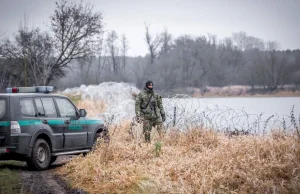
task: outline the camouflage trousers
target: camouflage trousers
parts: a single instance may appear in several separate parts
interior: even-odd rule
[[[163,128],[163,123],[161,121],[153,120],[149,120],[145,119],[143,122],[143,132],[145,136],[145,141],[148,143],[152,142],[151,141],[150,139],[152,127],[156,127],[160,137],[162,136]]]

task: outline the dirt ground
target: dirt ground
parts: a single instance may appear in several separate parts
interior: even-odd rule
[[[17,166],[15,165],[8,165],[7,168],[16,171],[20,173],[21,181],[21,185],[20,194],[87,194],[83,190],[77,189],[72,188],[64,181],[58,176],[54,174],[55,169],[65,164],[69,161],[72,156],[61,156],[50,166],[49,170],[43,171],[30,171],[28,170],[25,162]]]

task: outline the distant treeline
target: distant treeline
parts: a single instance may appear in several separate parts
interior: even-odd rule
[[[273,91],[284,85],[292,85],[298,88],[300,84],[300,50],[280,50],[280,46],[275,41],[265,41],[248,35],[244,32],[233,33],[231,37],[219,40],[215,35],[195,36],[185,35],[175,38],[165,29],[161,34],[153,35],[149,25],[145,24],[145,45],[148,49],[146,56],[132,57],[126,55],[130,45],[125,35],[119,35],[114,31],[104,32],[102,15],[93,11],[93,7],[82,4],[70,3],[62,0],[57,3],[56,10],[50,18],[51,25],[48,32],[41,32],[38,28],[30,29],[25,25],[26,20],[13,39],[2,37],[0,48],[0,88],[11,86],[47,85],[52,84],[61,89],[68,87],[74,87],[83,84],[97,84],[108,81],[119,81],[135,83],[137,87],[142,88],[146,80],[153,80],[155,87],[160,90],[171,90],[190,87],[195,88],[205,88],[206,86],[219,87],[234,85],[260,86],[269,91]]]
[[[55,83],[63,87],[69,87],[78,86],[82,84],[98,84],[105,81],[121,81],[134,83],[141,89],[145,81],[148,79],[154,80],[155,87],[161,90],[185,88],[187,87],[204,88],[208,86],[222,87],[232,85],[245,85],[253,87],[260,86],[265,90],[273,91],[284,85],[294,85],[297,89],[300,85],[300,50],[278,50],[276,42],[265,42],[259,39],[246,35],[245,32],[236,33],[231,37],[217,42],[216,36],[205,36],[193,37],[186,35],[173,39],[171,38],[167,45],[160,45],[156,54],[154,55],[149,54],[143,57],[127,57],[123,60],[122,56],[112,55],[108,52],[104,55],[94,59],[87,64],[79,63],[73,63],[69,72],[65,78]]]

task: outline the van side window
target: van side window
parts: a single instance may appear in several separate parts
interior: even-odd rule
[[[37,109],[37,115],[40,116],[45,116],[45,113],[43,105],[41,101],[41,99],[37,98],[35,98],[35,102]]]
[[[6,107],[5,108],[6,105],[5,100],[0,99],[0,120],[3,116],[4,117],[5,113],[6,109],[5,111]]]
[[[55,98],[57,104],[61,117],[76,117],[76,110],[74,106],[69,100],[62,98]]]
[[[20,99],[20,109],[23,116],[35,117],[35,115],[36,115],[34,106],[33,101],[31,98],[25,98],[27,99],[23,98],[25,99]]]
[[[44,108],[45,112],[45,116],[50,117],[57,117],[57,114],[53,99],[51,98],[41,98],[42,104]]]

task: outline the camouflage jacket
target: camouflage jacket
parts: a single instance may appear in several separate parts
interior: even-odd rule
[[[162,101],[162,97],[153,91],[152,91],[147,88],[146,88],[141,92],[139,93],[136,99],[135,106],[136,117],[137,116],[141,116],[145,119],[155,119],[160,120],[163,118],[160,116],[165,114],[163,107]],[[147,107],[146,106],[151,96],[152,94],[152,97]]]

